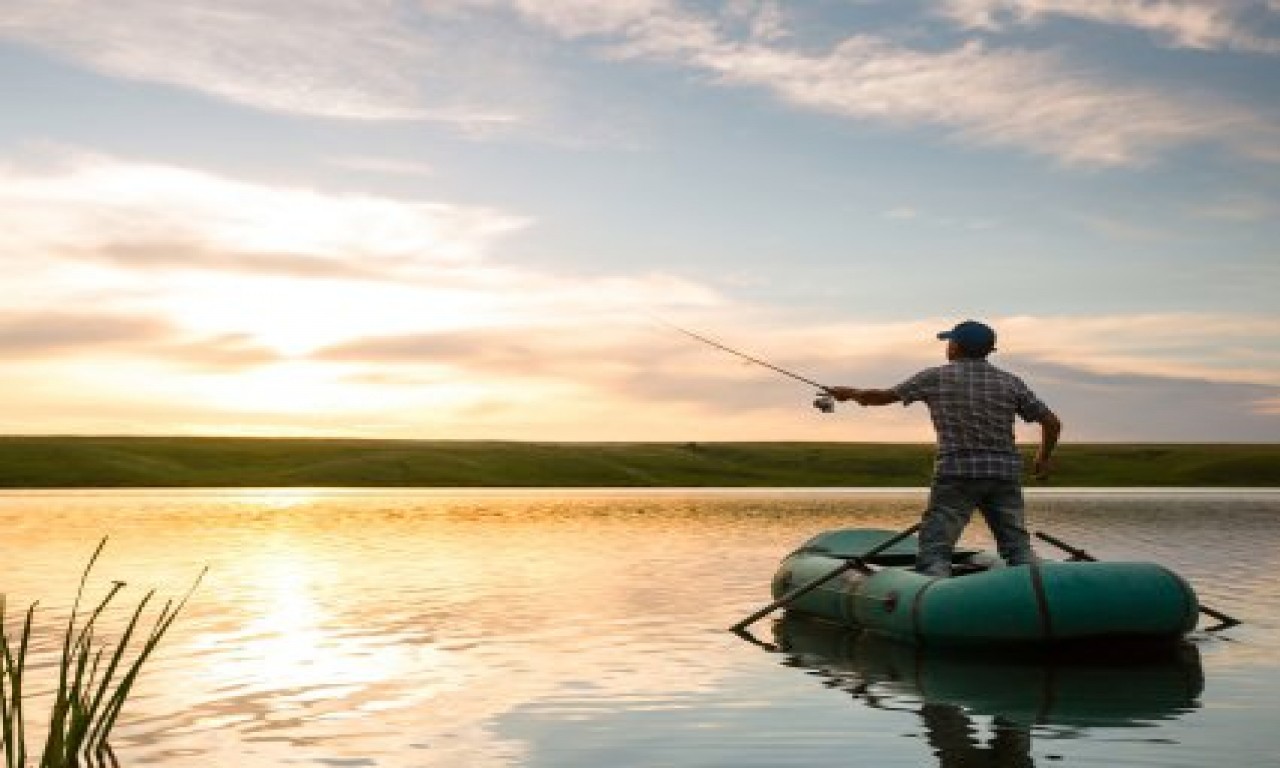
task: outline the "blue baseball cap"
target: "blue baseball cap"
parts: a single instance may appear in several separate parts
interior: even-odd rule
[[[989,352],[995,348],[996,336],[994,329],[983,323],[972,320],[967,320],[958,324],[950,330],[938,333],[937,338],[941,340],[949,340],[954,341],[967,352],[981,354]]]

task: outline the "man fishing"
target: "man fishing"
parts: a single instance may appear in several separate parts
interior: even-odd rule
[[[924,370],[891,389],[859,389],[841,386],[825,388],[830,395],[840,401],[852,400],[865,407],[922,401],[928,405],[938,444],[934,476],[920,531],[916,571],[935,577],[949,577],[953,550],[975,507],[981,511],[994,536],[1001,556],[1010,565],[1026,564],[1036,559],[1024,523],[1024,503],[1020,479],[1021,461],[1014,442],[1013,415],[1041,425],[1041,439],[1032,470],[1037,478],[1047,479],[1052,454],[1061,431],[1061,421],[1019,378],[990,364],[986,357],[995,350],[996,332],[987,325],[970,319],[937,336],[947,342],[947,364]]]

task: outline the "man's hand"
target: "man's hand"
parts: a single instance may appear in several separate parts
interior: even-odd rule
[[[1034,478],[1043,482],[1048,480],[1053,468],[1052,461],[1050,458],[1037,455],[1034,460],[1033,473]]]
[[[1033,475],[1038,480],[1043,481],[1047,480],[1052,469],[1050,457],[1058,442],[1062,427],[1060,419],[1052,412],[1048,412],[1041,417],[1039,422],[1041,427],[1041,442],[1034,461]]]

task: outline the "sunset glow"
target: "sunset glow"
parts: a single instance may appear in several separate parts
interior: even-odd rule
[[[0,247],[8,288],[0,313],[0,356],[11,434],[219,434],[575,440],[927,440],[928,421],[916,411],[813,413],[807,388],[698,345],[652,321],[660,315],[831,384],[889,386],[942,357],[933,333],[971,316],[1001,331],[998,361],[1025,374],[1083,440],[1270,440],[1280,433],[1280,318],[1277,314],[1280,129],[1276,95],[1280,18],[1274,5],[1177,2],[1178,14],[1135,3],[941,2],[921,7],[890,3],[607,3],[561,1],[375,5],[358,12],[335,0],[305,13],[290,3],[65,3],[8,7],[0,19],[0,51],[15,118],[0,128]],[[1080,38],[1072,24],[1113,34]]]

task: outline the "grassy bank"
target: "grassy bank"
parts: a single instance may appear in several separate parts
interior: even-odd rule
[[[390,487],[825,486],[921,486],[929,480],[933,447],[917,444],[822,443],[536,443],[481,441],[416,441],[308,439],[73,437],[0,437],[0,488],[384,486]],[[1280,444],[1074,444],[1061,446],[1055,486],[1235,486],[1280,487]]]

